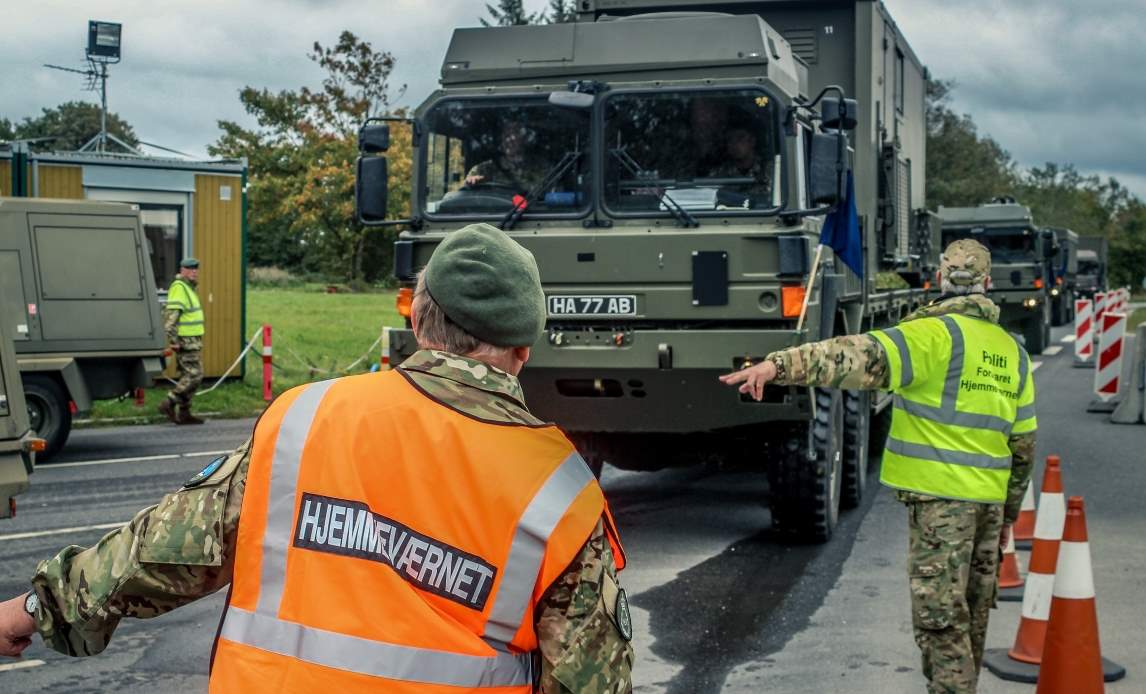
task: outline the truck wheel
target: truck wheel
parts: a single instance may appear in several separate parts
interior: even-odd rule
[[[843,508],[854,508],[859,506],[866,492],[869,455],[869,443],[871,419],[870,393],[866,391],[844,391],[843,396],[843,445],[842,468],[842,491],[840,503]]]
[[[63,447],[69,435],[72,422],[72,415],[68,403],[68,398],[62,387],[53,379],[45,374],[25,374],[22,378],[31,428],[35,431],[38,437],[45,439],[47,448],[37,456],[38,460],[48,460]]]
[[[827,542],[837,525],[842,482],[843,420],[843,397],[841,391],[816,389],[816,418],[800,428],[788,441],[783,454],[776,456],[769,465],[770,507],[774,530],[804,541]]]
[[[1025,348],[1029,355],[1033,356],[1041,354],[1046,347],[1049,340],[1049,328],[1043,320],[1044,316],[1039,316],[1028,318],[1024,325],[1024,332]]]

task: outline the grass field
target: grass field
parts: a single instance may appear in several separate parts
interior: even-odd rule
[[[380,347],[376,345],[366,353],[379,336],[383,327],[404,325],[394,306],[394,292],[328,294],[316,289],[252,289],[248,290],[248,320],[245,335],[250,336],[264,323],[272,325],[274,357],[273,385],[276,394],[301,383],[340,375],[367,371],[380,358]],[[230,417],[250,416],[259,413],[264,405],[261,382],[262,365],[257,348],[246,357],[246,376],[223,384],[210,393],[201,393],[195,400],[195,411]],[[158,421],[164,418],[155,409],[171,385],[165,382],[161,387],[147,389],[144,407],[136,406],[132,400],[97,402],[91,416],[93,423],[114,423]],[[364,356],[352,369],[346,368]]]

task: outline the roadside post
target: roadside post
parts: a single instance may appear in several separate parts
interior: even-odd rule
[[[1075,326],[1074,357],[1073,366],[1078,367],[1085,367],[1090,365],[1092,360],[1094,347],[1093,342],[1094,324],[1093,309],[1094,305],[1090,299],[1080,299],[1075,301]]]
[[[1127,318],[1126,314],[1107,311],[1101,320],[1101,328],[1095,374],[1095,393],[1098,397],[1087,408],[1087,412],[1113,413],[1117,405],[1121,379],[1123,347]]]
[[[273,399],[272,386],[272,327],[268,324],[264,324],[262,330],[262,351],[263,373],[263,395],[264,401],[269,402]]]

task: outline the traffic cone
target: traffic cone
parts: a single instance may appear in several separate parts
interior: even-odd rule
[[[1028,482],[1023,499],[1019,516],[1012,529],[1012,536],[1018,549],[1030,549],[1034,536],[1036,509],[1032,483]]]
[[[1082,497],[1074,496],[1069,499],[1062,541],[1060,546],[1042,662],[1038,679],[1037,694],[1098,694],[1104,691],[1103,681],[1116,681],[1125,676],[1125,669],[1101,657],[1093,577],[1083,501]]]
[[[991,649],[984,655],[984,665],[995,675],[1005,680],[1032,683],[1037,682],[1038,666],[1041,661],[1053,588],[1054,574],[1063,528],[1065,513],[1060,458],[1051,454],[1046,461],[1032,548],[1022,603],[1021,618],[1013,647],[1008,652],[1001,649]]]
[[[1002,601],[1021,601],[1023,597],[1023,590],[1024,580],[1021,575],[1020,568],[1015,552],[1014,536],[1012,532],[1008,537],[1003,554],[998,581],[998,599]]]

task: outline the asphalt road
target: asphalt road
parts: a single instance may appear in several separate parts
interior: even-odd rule
[[[904,563],[906,519],[891,494],[881,488],[859,509],[844,513],[837,536],[827,546],[785,545],[768,533],[767,486],[762,474],[697,468],[643,474],[606,469],[603,481],[622,532],[631,563],[621,578],[632,599],[637,657],[636,692],[687,692],[830,691],[843,688],[858,692],[921,691],[923,682],[911,634]],[[1146,521],[1141,500],[1146,490],[1146,426],[1117,426],[1085,410],[1092,379],[1091,371],[1070,368],[1070,345],[1056,340],[1048,353],[1036,358],[1040,425],[1039,456],[1057,452],[1064,460],[1066,492],[1086,496],[1104,653],[1131,669],[1128,679],[1110,688],[1115,692],[1146,691],[1146,672],[1140,671],[1140,625],[1146,622],[1146,552]],[[190,477],[215,455],[244,441],[253,421],[213,421],[200,428],[128,427],[77,431],[60,461],[39,468],[14,520],[0,522],[0,598],[22,592],[36,563],[67,544],[89,545],[112,524],[122,522]],[[205,692],[208,655],[222,603],[221,594],[153,620],[124,622],[106,653],[97,658],[69,659],[35,643],[20,663],[0,663],[0,692]],[[993,614],[990,646],[1010,645],[1018,619],[1018,604],[1011,602]],[[985,672],[981,692],[1030,691],[1030,687],[1007,686]]]

